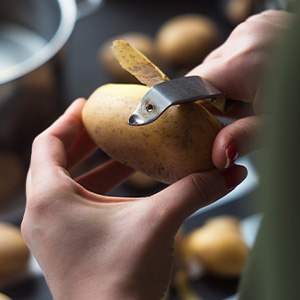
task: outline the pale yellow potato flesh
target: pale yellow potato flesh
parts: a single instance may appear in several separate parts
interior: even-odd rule
[[[148,89],[146,86],[137,84],[107,84],[97,89],[89,98],[83,110],[82,117],[84,125],[89,135],[104,152],[112,158],[141,172],[160,182],[172,183],[192,173],[208,170],[214,167],[211,156],[214,138],[222,127],[221,123],[207,110],[199,104],[193,103],[178,105],[168,108],[158,119],[151,123],[143,126],[132,126],[128,124],[128,119],[133,112]]]

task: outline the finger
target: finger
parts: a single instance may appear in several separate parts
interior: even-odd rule
[[[104,195],[116,187],[124,181],[127,177],[131,175],[134,171],[133,169],[113,160],[111,160],[97,168],[77,178],[76,181],[86,189],[92,192]]]
[[[95,152],[98,148],[98,147],[95,143],[89,136],[86,131],[87,130],[83,130],[80,135],[76,142],[72,145],[67,154],[67,169],[69,170],[81,162]]]
[[[45,132],[45,134],[53,136],[57,138],[63,143],[66,150],[70,148],[79,136],[84,128],[82,122],[81,113],[86,101],[82,98],[79,98],[72,103],[62,116],[57,119]]]
[[[243,58],[238,56],[234,57],[217,57],[219,56],[209,59],[192,70],[186,75],[191,76],[193,75],[200,76],[205,79],[225,94],[229,98],[246,102],[251,103],[253,102],[257,88],[257,76],[253,78],[252,74],[248,73],[246,68],[250,69],[242,62]],[[246,65],[250,65],[250,60]],[[244,66],[243,68],[240,66]]]
[[[168,222],[168,226],[174,225],[175,232],[185,219],[201,208],[206,206],[221,198],[231,191],[246,178],[247,174],[246,167],[235,165],[230,168],[223,171],[216,169],[207,172],[197,173],[190,175],[170,186],[161,192],[153,196],[159,204],[159,208],[164,214],[164,218],[165,222]]]
[[[260,115],[252,116],[238,120],[226,126],[219,132],[214,141],[212,155],[213,162],[216,167],[220,169],[226,168],[233,164],[235,160],[239,157],[243,156],[259,148],[259,147],[262,142],[260,138],[261,131],[266,122],[266,116]]]
[[[52,174],[50,172],[56,172],[58,167],[65,168],[67,162],[66,151],[71,146],[81,133],[83,126],[81,120],[81,111],[84,105],[85,101],[84,99],[79,99],[72,104],[61,117],[35,139],[32,146],[32,151],[30,171],[32,184],[35,184],[35,180],[39,181],[43,180],[47,182],[51,179],[58,179],[58,173]]]

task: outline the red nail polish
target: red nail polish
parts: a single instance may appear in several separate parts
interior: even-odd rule
[[[245,167],[236,165],[226,169],[223,173],[223,177],[225,181],[227,189],[227,190],[231,190],[235,188],[238,185],[246,178],[247,174],[247,170]]]
[[[227,168],[233,164],[238,157],[238,148],[236,143],[234,142],[232,142],[226,149],[226,158],[227,160],[225,168]]]

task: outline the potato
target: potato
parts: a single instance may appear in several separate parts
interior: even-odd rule
[[[0,300],[12,300],[12,299],[2,293],[0,293]]]
[[[112,158],[141,172],[158,181],[165,183],[172,183],[192,173],[208,170],[214,167],[211,156],[213,142],[222,125],[217,119],[198,103],[183,104],[170,107],[155,121],[143,126],[128,126],[128,120],[143,96],[149,90],[146,86],[135,84],[107,84],[97,89],[89,98],[82,112],[83,123],[89,135],[104,152]]]
[[[154,189],[158,184],[159,183],[155,180],[154,180],[148,176],[143,173],[139,172],[135,172],[134,174],[129,177],[126,181],[126,184],[131,187],[137,190],[145,191]]]
[[[217,46],[219,42],[219,29],[213,20],[208,17],[198,14],[182,14],[184,15],[179,15],[168,20],[160,27],[156,35],[156,43],[159,54],[167,61],[171,64],[182,67],[183,66],[192,66],[201,62],[207,54]]]
[[[30,252],[22,237],[21,233],[18,227],[4,222],[0,222],[0,279],[3,278],[7,279],[10,276],[18,275],[17,274],[24,269],[27,264],[29,257]]]
[[[206,223],[205,224],[205,228],[211,230],[224,231],[228,231],[235,232],[239,235],[241,235],[240,220],[236,217],[224,215],[223,216],[219,216],[212,218],[208,219]]]
[[[225,12],[226,17],[228,20],[232,25],[236,25],[244,21],[252,14],[254,5],[254,1],[252,0],[229,0],[226,5]]]
[[[152,37],[144,33],[136,32],[128,32],[109,39],[100,46],[98,53],[99,61],[101,65],[106,71],[109,75],[113,77],[117,81],[123,83],[138,83],[137,79],[132,75],[123,69],[112,53],[111,48],[113,40],[118,39],[123,39],[127,41],[140,51],[146,55],[151,60],[156,61],[158,60],[157,55],[155,49],[154,42]]]
[[[244,268],[249,251],[249,248],[243,240],[241,233],[239,224],[235,218],[225,217],[216,217],[201,227],[192,231],[191,233],[187,235],[183,242],[183,250],[185,258],[188,264],[198,262],[203,267],[205,272],[224,277],[236,277],[240,275]]]

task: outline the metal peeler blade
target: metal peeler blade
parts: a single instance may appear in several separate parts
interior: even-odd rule
[[[169,107],[173,105],[203,100],[209,101],[222,112],[225,112],[226,108],[226,98],[224,94],[204,79],[198,76],[190,76],[184,77],[177,78],[157,84],[148,90],[144,96],[136,109],[130,117],[127,124],[135,126],[148,124],[154,121]]]

